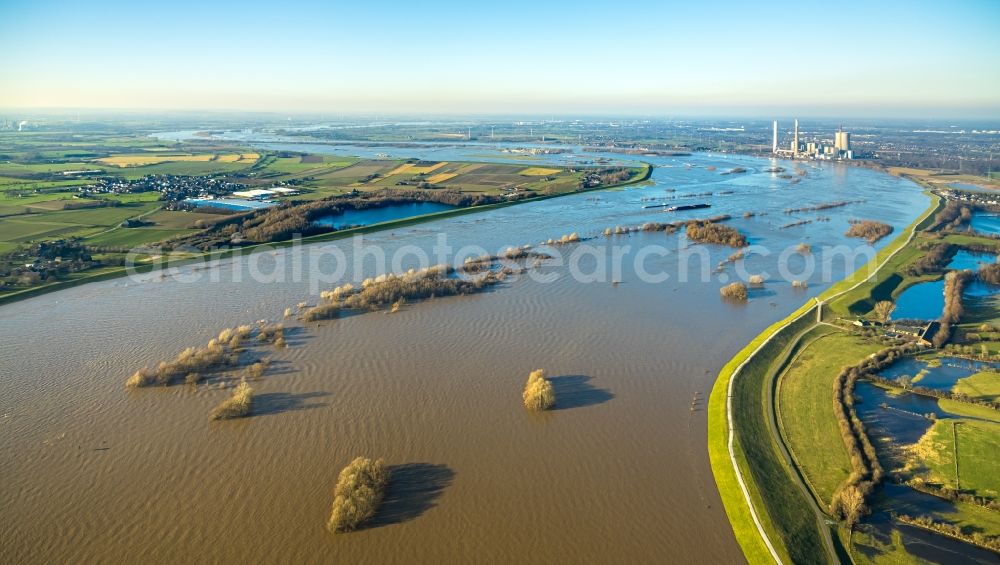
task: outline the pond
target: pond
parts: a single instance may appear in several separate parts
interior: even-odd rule
[[[978,271],[982,266],[994,263],[998,260],[994,254],[973,252],[966,250],[959,250],[946,267],[950,269]],[[988,297],[1000,292],[1000,286],[991,284],[978,280],[972,280],[966,286],[964,292],[964,296],[973,297]]]
[[[974,213],[970,222],[971,228],[977,232],[989,234],[1000,234],[1000,215],[996,214],[981,212]]]
[[[944,307],[944,279],[941,280],[919,283],[907,288],[899,297],[891,317],[892,320],[906,320],[910,319],[921,320],[932,320],[940,317]]]
[[[962,249],[958,251],[950,262],[948,263],[947,268],[957,270],[969,270],[976,271],[982,266],[986,264],[994,263],[998,260],[995,255],[983,253],[978,253]]]
[[[363,226],[408,218],[453,209],[455,206],[433,202],[412,202],[359,210],[347,210],[340,214],[323,216],[313,222],[317,225],[339,229],[355,226]]]
[[[949,187],[961,190],[976,191],[987,191],[990,189],[984,186],[975,184],[967,183],[955,182],[957,183],[951,183]]]
[[[966,286],[963,292],[963,296],[977,298],[991,296],[1000,292],[1000,286],[991,284],[978,280],[971,280]]]
[[[866,381],[859,381],[855,388],[855,396],[859,399],[855,406],[858,416],[864,423],[874,438],[886,438],[897,444],[904,445],[916,443],[934,423],[922,415],[933,414],[938,418],[947,418],[949,414],[940,408],[935,398],[909,393],[896,394]]]

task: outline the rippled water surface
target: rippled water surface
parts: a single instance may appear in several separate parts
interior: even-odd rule
[[[184,268],[186,282],[154,276],[95,283],[0,307],[0,509],[0,562],[336,562],[409,563],[472,562],[733,562],[741,559],[707,463],[705,401],[720,367],[755,334],[828,286],[818,269],[810,278],[798,273],[827,246],[860,244],[843,236],[850,218],[878,219],[900,230],[927,207],[927,199],[914,184],[862,168],[783,163],[806,171],[797,185],[764,170],[775,163],[757,158],[702,155],[658,159],[652,185],[580,194],[447,219],[365,236],[387,252],[413,245],[401,268],[416,262],[419,249],[429,254],[443,232],[452,246],[478,245],[490,251],[571,233],[593,238],[606,227],[732,213],[730,223],[772,254],[752,256],[745,269],[773,277],[742,306],[720,301],[722,277],[713,270],[733,249],[707,245],[708,260],[694,258],[687,283],[679,276],[684,234],[643,233],[588,241],[598,252],[576,258],[582,272],[595,273],[608,262],[598,251],[628,246],[621,271],[581,284],[557,263],[541,268],[556,279],[546,284],[523,276],[483,294],[408,304],[397,314],[362,314],[303,328],[292,320],[287,350],[259,350],[275,361],[258,383],[254,417],[211,424],[206,415],[228,392],[183,386],[126,393],[122,383],[132,371],[204,342],[225,326],[280,317],[284,308],[316,299],[308,277],[282,284],[232,280],[233,260],[204,269]],[[337,472],[359,454],[384,457],[396,474],[388,500],[372,528],[336,537],[324,531]],[[553,375],[559,409],[540,415],[527,414],[519,402],[527,372],[540,366]],[[339,248],[355,271],[349,240],[269,252],[259,268]],[[711,203],[712,209],[671,214],[641,207],[651,199]],[[639,262],[643,271],[670,276],[658,282],[642,281],[633,258],[647,245],[664,246]],[[819,212],[784,213],[786,209],[861,198],[866,201]],[[779,261],[810,282],[805,292],[778,278]],[[804,241],[813,247],[812,255],[779,253]],[[459,160],[463,154],[425,155],[414,149],[405,156]],[[834,261],[830,278],[837,279],[854,266]],[[366,274],[375,274],[371,257],[357,266]],[[719,175],[733,167],[746,167],[747,174]],[[567,260],[579,246],[560,247]]]

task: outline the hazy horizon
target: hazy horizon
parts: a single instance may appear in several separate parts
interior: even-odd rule
[[[675,6],[644,2],[613,8],[602,4],[539,5],[519,1],[501,6],[474,6],[444,1],[420,8],[391,2],[377,7],[305,3],[276,12],[255,1],[225,8],[180,1],[162,9],[105,0],[83,5],[53,1],[2,5],[0,17],[11,24],[0,38],[0,49],[17,55],[0,61],[0,107],[13,110],[102,109],[153,111],[225,111],[327,114],[571,115],[760,117],[780,114],[818,117],[985,118],[1000,116],[1000,75],[990,71],[1000,50],[1000,38],[991,27],[1000,19],[1000,3],[972,0],[947,4],[888,2],[862,7],[787,4],[764,8],[732,2]]]

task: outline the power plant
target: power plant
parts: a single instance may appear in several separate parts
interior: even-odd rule
[[[835,134],[835,142],[834,147],[841,151],[850,151],[850,133],[843,131],[842,125]]]
[[[793,138],[788,149],[779,149],[778,126],[777,119],[773,123],[772,154],[793,158],[829,160],[852,160],[854,156],[850,143],[850,133],[843,130],[842,124],[835,133],[832,145],[828,140],[814,139],[803,144],[800,139],[799,120],[794,118]]]

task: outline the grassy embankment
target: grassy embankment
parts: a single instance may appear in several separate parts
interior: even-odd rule
[[[781,379],[779,391],[779,414],[785,439],[814,496],[827,503],[834,487],[847,478],[851,461],[846,451],[832,446],[843,445],[836,441],[837,431],[833,418],[817,417],[824,412],[831,415],[830,386],[840,366],[854,365],[880,347],[853,335],[828,326],[812,330],[811,339]],[[1000,426],[996,412],[984,407],[942,399],[938,401],[942,409],[962,417],[937,421],[918,444],[908,449],[908,463],[904,471],[912,478],[977,496],[996,497],[1000,467],[991,455],[1000,447]],[[928,239],[918,232],[913,242],[892,258],[872,280],[847,293],[831,304],[828,313],[864,314],[864,308],[878,300],[895,298],[904,287],[919,281],[920,277],[906,277],[906,267],[924,254],[918,247]],[[931,514],[935,521],[957,527],[964,531],[995,533],[1000,525],[1000,515],[973,504],[955,501],[949,511],[936,510]],[[864,533],[853,537],[840,530],[841,544],[850,545],[852,558],[865,562],[872,551],[882,552],[876,562],[886,559],[909,559],[901,538],[884,543]],[[1000,376],[981,372],[953,388],[972,397],[993,400],[1000,391]],[[920,509],[895,500],[880,500],[879,508],[903,514],[920,513]],[[969,240],[961,243],[983,244],[982,238],[961,236]],[[927,222],[918,222],[917,228],[925,227]],[[897,286],[894,290],[885,281]]]
[[[709,400],[709,450],[713,473],[736,537],[749,561],[753,563],[773,560],[759,533],[728,453],[728,424],[727,393],[732,386],[733,451],[762,528],[782,561],[826,562],[828,558],[820,538],[816,518],[809,502],[795,483],[795,471],[785,464],[774,433],[770,428],[774,377],[790,356],[798,339],[815,325],[816,303],[837,298],[839,304],[856,302],[864,296],[870,300],[871,288],[878,284],[878,276],[869,277],[869,268],[862,267],[783,320],[771,326],[743,349],[722,369]],[[932,220],[940,202],[936,202],[900,235],[878,252],[870,265],[882,265],[882,270],[893,269],[895,255],[910,240],[910,234]],[[843,452],[842,441],[831,444]],[[832,374],[830,389],[832,397]]]
[[[844,445],[832,404],[833,381],[842,367],[855,364],[861,359],[881,349],[881,345],[863,341],[858,337],[827,326],[817,326],[806,335],[799,352],[787,369],[779,376],[776,408],[783,437],[796,464],[822,508],[828,508],[836,490],[848,477],[852,469],[849,455]]]
[[[312,243],[339,240],[357,235],[398,228],[469,214],[492,210],[519,204],[539,201],[562,196],[637,184],[648,180],[652,173],[652,166],[646,165],[626,181],[614,185],[571,191],[557,192],[524,199],[448,210],[353,228],[302,238],[300,243]],[[0,305],[30,297],[83,284],[125,276],[127,272],[125,268],[113,266],[73,274],[64,279],[0,295]],[[202,254],[184,254],[169,266],[177,266],[196,261],[208,261],[226,258],[238,253],[250,253],[257,249],[271,249],[290,246],[296,243],[292,241],[283,241],[242,247],[237,250],[227,250]],[[143,263],[135,266],[134,272],[146,272],[154,269],[157,265],[150,263]],[[177,212],[183,214],[188,212]]]

